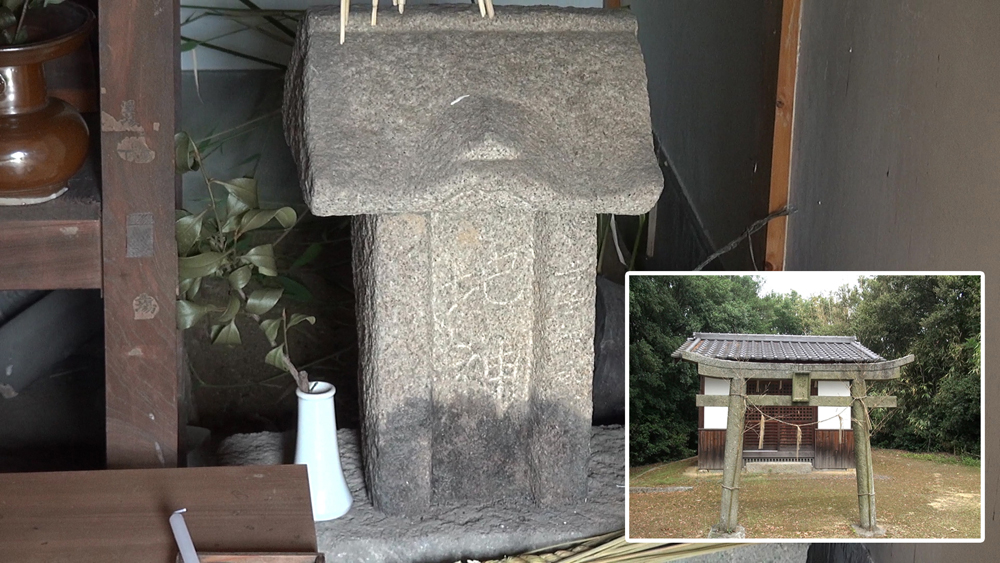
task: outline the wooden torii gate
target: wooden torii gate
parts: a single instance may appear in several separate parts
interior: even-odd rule
[[[877,526],[868,409],[896,407],[896,396],[867,396],[867,381],[899,378],[901,367],[914,361],[913,355],[894,360],[871,363],[821,363],[809,364],[752,362],[717,359],[693,352],[681,351],[680,358],[697,363],[700,375],[730,380],[729,395],[696,395],[697,407],[728,407],[720,521],[712,529],[709,537],[743,537],[743,531],[737,522],[738,502],[746,406],[812,406],[851,407],[851,419],[854,438],[859,514],[859,524],[855,526],[856,533],[865,537],[883,536],[885,531]],[[746,395],[746,381],[754,378],[791,380],[792,395]],[[849,381],[851,396],[810,396],[811,380],[830,380]]]

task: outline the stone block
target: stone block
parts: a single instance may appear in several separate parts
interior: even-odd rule
[[[316,215],[353,215],[355,282],[359,331],[363,443],[367,479],[374,505],[387,513],[418,513],[437,503],[525,498],[549,505],[586,499],[592,400],[597,212],[642,213],[655,204],[663,181],[653,153],[644,67],[631,16],[620,11],[505,8],[496,20],[484,20],[470,7],[442,6],[409,10],[401,17],[382,18],[374,29],[354,15],[345,45],[339,43],[339,12],[335,9],[310,10],[301,25],[285,90],[285,132],[299,169],[306,200]]]
[[[762,473],[766,474],[775,473],[785,473],[802,474],[812,472],[812,462],[747,462],[744,469],[748,473]]]
[[[494,20],[482,19],[474,6],[413,6],[403,15],[385,14],[373,28],[362,9],[351,15],[345,44],[339,44],[339,7],[310,9],[300,26],[285,86],[285,135],[297,164],[306,202],[317,216],[427,212],[473,212],[493,208],[517,208],[549,212],[642,214],[655,204],[664,182],[653,151],[645,67],[636,36],[636,21],[626,10],[611,10],[504,7]]]

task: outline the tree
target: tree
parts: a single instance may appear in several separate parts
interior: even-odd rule
[[[898,397],[898,407],[894,409],[875,409],[873,419],[880,430],[873,435],[873,443],[881,446],[920,451],[948,451],[961,454],[978,453],[980,448],[980,427],[981,281],[979,276],[880,276],[861,280],[861,296],[852,324],[860,340],[885,358],[895,358],[913,353],[915,362],[904,368],[900,380],[874,388],[888,388]]]
[[[803,324],[796,312],[800,297],[771,295],[765,298],[758,297],[761,280],[748,276],[635,276],[630,278],[629,313],[630,464],[635,465],[687,457],[695,453],[697,442],[697,410],[694,397],[699,392],[699,378],[695,366],[672,359],[669,355],[695,332],[768,333],[801,333]]]

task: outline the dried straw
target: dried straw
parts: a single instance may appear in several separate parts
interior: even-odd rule
[[[624,530],[557,545],[498,560],[488,561],[484,563],[650,563],[677,560],[695,555],[706,554],[732,548],[744,544],[683,544],[627,543],[624,536]]]

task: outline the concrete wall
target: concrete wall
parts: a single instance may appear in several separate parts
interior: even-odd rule
[[[985,296],[996,296],[1000,288],[1000,136],[1000,4],[992,0],[968,0],[961,2],[921,0],[846,0],[839,2],[804,1],[795,114],[790,202],[800,211],[789,219],[786,268],[825,270],[985,270]],[[996,518],[1000,481],[995,449],[1000,431],[1000,384],[989,371],[985,374],[987,471],[985,489],[986,539],[985,545],[872,545],[873,558],[879,562],[994,561],[1000,545],[1000,522]],[[997,350],[1000,325],[997,308],[987,305],[985,351]]]
[[[817,408],[817,430],[833,430],[852,429],[852,424],[850,418],[850,410],[846,407],[825,407],[821,406]],[[822,381],[817,381],[817,396],[850,396],[850,383],[847,381]]]
[[[632,8],[639,22],[639,35],[647,65],[653,127],[669,163],[712,249],[719,248],[741,234],[750,223],[767,215],[778,39],[781,4],[779,0],[759,0],[732,2],[705,2],[701,0],[633,0]],[[753,269],[746,243],[722,259],[729,269]],[[657,258],[647,263],[647,268],[665,264],[681,267],[660,254],[670,251],[671,241],[657,236]],[[754,238],[756,263],[762,263],[764,233]],[[661,220],[672,220],[671,209],[661,209]],[[664,224],[656,229],[665,234],[677,231]]]
[[[702,407],[704,410],[704,423],[702,428],[707,429],[727,429],[728,407]],[[704,377],[704,395],[729,395],[729,380],[720,378]]]

